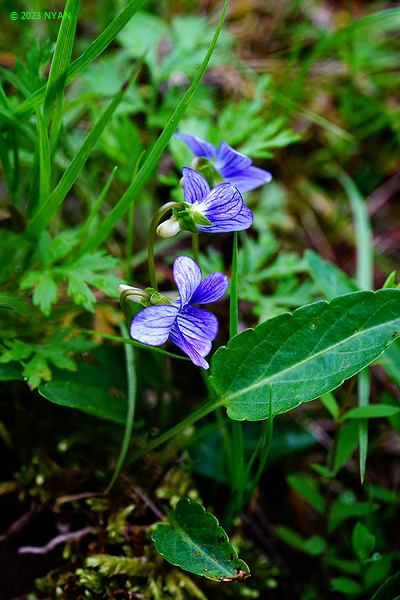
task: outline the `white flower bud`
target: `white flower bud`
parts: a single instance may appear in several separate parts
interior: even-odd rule
[[[158,226],[156,231],[158,236],[165,238],[173,237],[175,235],[182,229],[176,217],[174,216],[169,219],[165,221]]]
[[[117,287],[120,294],[126,291],[130,291],[130,293],[126,295],[126,299],[137,303],[142,304],[144,298],[146,300],[150,299],[150,295],[144,291],[138,288],[135,288],[125,284],[121,284]]]

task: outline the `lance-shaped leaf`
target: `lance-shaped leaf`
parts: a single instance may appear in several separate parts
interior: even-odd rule
[[[299,308],[292,314],[286,313],[262,323],[254,329],[248,329],[233,337],[226,347],[220,347],[213,357],[211,368],[211,382],[219,397],[219,405],[227,406],[229,418],[240,420],[260,420],[268,417],[269,390],[271,385],[273,416],[288,411],[303,402],[312,400],[333,389],[371,363],[391,344],[400,333],[400,290],[387,289],[375,292],[361,291],[337,297],[330,302],[318,302]]]
[[[181,498],[178,503],[174,514],[170,519],[172,524],[158,524],[152,535],[157,551],[165,557],[170,563],[190,572],[215,580],[224,581],[242,580],[250,575],[249,569],[245,562],[239,559],[235,550],[228,540],[228,536],[219,524],[215,516],[205,510],[201,504],[195,503],[186,498]]]

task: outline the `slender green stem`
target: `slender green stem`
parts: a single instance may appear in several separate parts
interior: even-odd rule
[[[130,296],[143,297],[146,301],[149,297],[149,294],[142,290],[135,288],[127,289],[120,293],[120,304],[124,315],[127,322],[130,322],[132,318],[129,308],[129,306],[127,303],[129,295]]]
[[[192,246],[193,258],[199,265],[199,241],[198,234],[194,233],[192,233]]]
[[[62,331],[75,331],[80,333],[84,333],[88,335],[100,336],[100,337],[121,343],[128,344],[154,352],[162,354],[181,360],[190,360],[187,356],[183,356],[172,353],[155,346],[150,346],[136,341],[130,338],[124,338],[120,336],[109,334],[104,333],[99,331],[78,327],[67,327],[59,329]]]
[[[155,269],[154,254],[154,245],[156,230],[160,220],[164,214],[173,208],[182,209],[182,204],[175,202],[168,202],[161,207],[155,214],[153,218],[149,229],[148,240],[148,266],[149,272],[150,286],[156,290],[158,290],[157,280],[156,275]]]
[[[238,232],[234,232],[233,242],[232,263],[232,274],[230,286],[230,339],[238,333],[238,308],[237,285],[238,257]]]
[[[107,494],[114,484],[122,468],[128,450],[132,432],[136,402],[136,386],[137,388],[136,373],[134,359],[134,351],[132,346],[126,343],[124,346],[126,365],[128,394],[127,401],[127,414],[124,434],[118,459],[113,475],[105,493]],[[119,319],[119,325],[122,336],[128,337],[128,331],[124,322]]]
[[[232,421],[232,447],[233,467],[232,490],[231,489],[232,496],[231,503],[232,507],[231,512],[235,514],[241,509],[243,502],[243,496],[245,484],[244,471],[244,452],[242,422],[238,421]],[[230,339],[238,333],[238,297],[237,293],[238,265],[238,232],[234,232],[233,240],[232,263],[232,275],[230,287]]]
[[[142,456],[153,450],[160,445],[166,442],[207,415],[215,410],[220,404],[219,400],[213,399],[205,404],[199,409],[190,414],[182,421],[148,444],[134,452],[129,458],[129,463],[133,462]]]

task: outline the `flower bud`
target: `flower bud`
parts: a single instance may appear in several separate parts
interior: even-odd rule
[[[158,236],[165,238],[173,237],[175,235],[181,230],[180,224],[177,218],[174,216],[169,219],[165,221],[158,226],[156,231]]]
[[[132,287],[125,284],[121,284],[118,286],[118,290],[121,295],[124,293],[124,299],[128,300],[128,299],[132,301],[137,303],[146,305],[150,299],[150,294],[141,289]]]

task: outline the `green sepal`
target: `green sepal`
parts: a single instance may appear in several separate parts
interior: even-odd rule
[[[170,299],[153,288],[151,287],[147,287],[149,288],[145,288],[145,292],[147,292],[150,296],[149,300],[146,301],[145,299],[141,302],[145,306],[151,306],[163,304],[172,304],[172,301]]]
[[[192,233],[198,233],[198,230],[196,226],[195,221],[191,212],[189,208],[186,207],[188,206],[185,202],[185,207],[181,210],[173,209],[173,214],[177,219],[180,225],[181,229],[188,231]]]
[[[195,223],[199,225],[212,226],[212,222],[202,214],[195,211],[193,211],[193,218]]]

